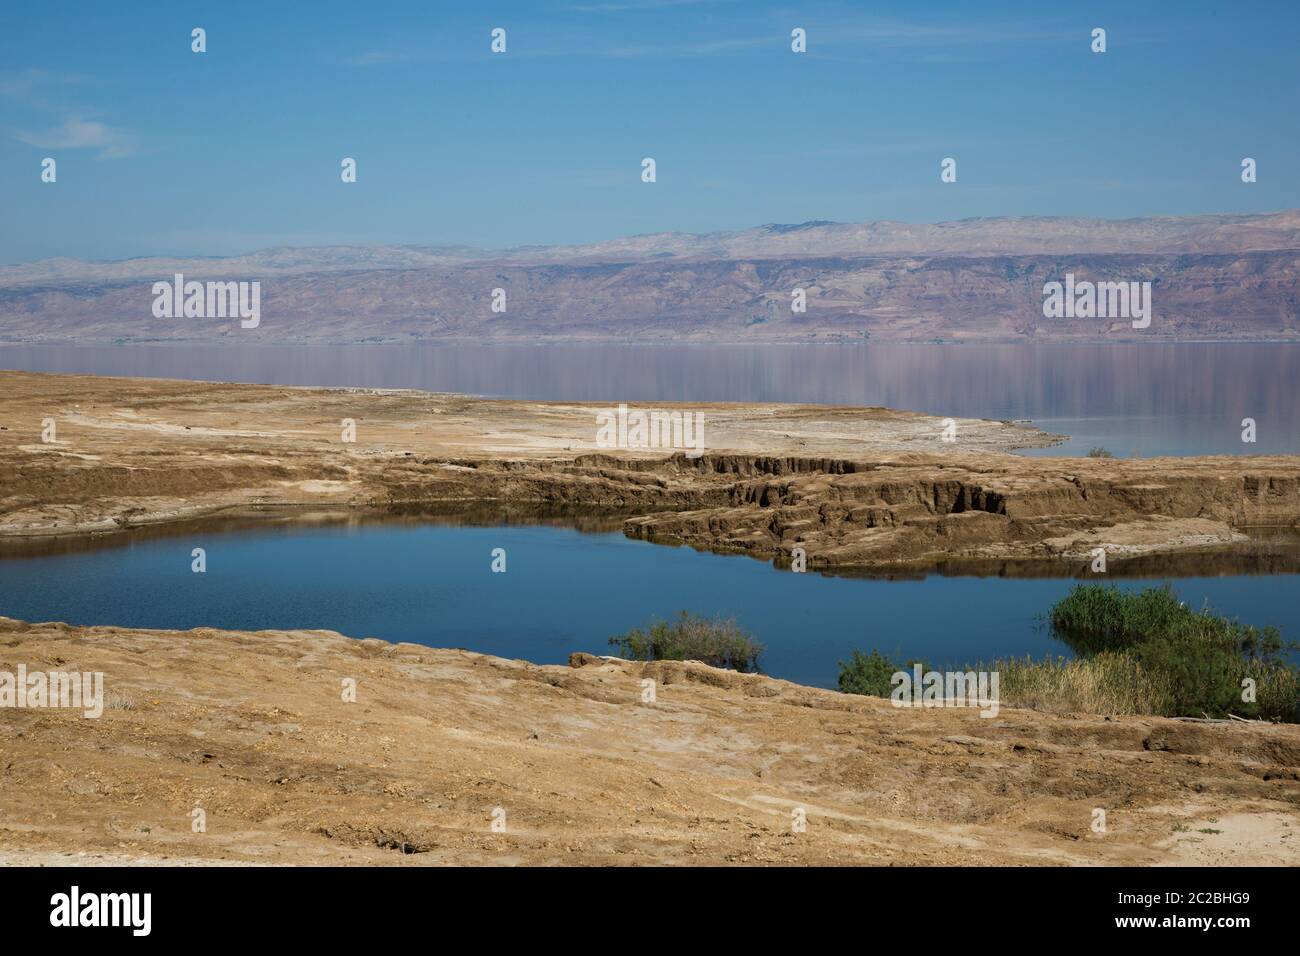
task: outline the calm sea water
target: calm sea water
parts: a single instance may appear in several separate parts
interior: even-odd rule
[[[1036,454],[1081,454],[1100,444],[1117,456],[1300,453],[1300,343],[1168,343],[1013,345],[571,345],[395,345],[275,347],[199,346],[34,347],[0,346],[0,368],[286,384],[404,387],[526,399],[617,401],[778,401],[887,406],[944,415],[1005,419],[1030,419],[1045,430],[1071,435],[1069,443]],[[1258,442],[1243,445],[1241,421],[1255,418]]]
[[[551,526],[479,527],[383,523],[194,533],[173,537],[124,536],[118,546],[28,558],[0,558],[0,614],[23,619],[162,628],[324,628],[364,637],[467,649],[542,663],[561,663],[576,649],[609,654],[608,636],[685,610],[733,617],[768,647],[761,660],[766,673],[804,683],[834,687],[838,662],[856,648],[956,665],[1003,655],[1071,653],[1044,629],[1039,618],[1075,584],[1069,579],[1018,579],[933,576],[909,581],[846,579],[781,571],[749,557],[717,555],[633,541],[616,532],[591,533]],[[1220,578],[1188,578],[1173,582],[1183,600],[1196,607],[1205,603],[1251,623],[1279,625],[1287,637],[1300,637],[1300,575],[1246,575]],[[190,552],[195,546],[207,549],[207,573],[192,573]],[[492,549],[506,548],[506,573],[490,571]],[[1124,589],[1151,585],[1152,581],[1122,580]]]
[[[1018,579],[932,576],[907,582],[794,575],[746,557],[718,556],[555,526],[464,527],[429,522],[122,535],[113,545],[26,558],[0,558],[0,614],[21,618],[144,627],[328,628],[352,635],[464,648],[539,662],[562,662],[571,651],[609,652],[608,636],[684,610],[734,617],[765,644],[764,670],[800,682],[833,686],[837,662],[856,648],[954,665],[1005,655],[1069,654],[1041,625],[1041,616],[1075,583],[1068,579]],[[1101,444],[1117,455],[1300,453],[1300,345],[1246,344],[977,346],[909,345],[807,346],[427,345],[410,346],[292,347],[0,347],[0,368],[292,384],[419,388],[528,399],[627,401],[781,401],[890,406],[946,415],[1033,420],[1041,427],[1073,436],[1066,445],[1036,453],[1077,454]],[[1278,624],[1289,639],[1300,639],[1300,574],[1187,577],[1173,582],[1183,599],[1258,624]],[[202,546],[209,552],[207,574],[190,572],[190,549]],[[507,548],[508,572],[490,573],[490,551]],[[1240,442],[1241,419],[1256,419],[1258,444]],[[1133,589],[1157,582],[1130,578],[1119,585]]]

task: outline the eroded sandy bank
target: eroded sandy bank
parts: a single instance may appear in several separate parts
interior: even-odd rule
[[[704,415],[704,455],[597,448],[596,414],[617,405],[485,400],[408,391],[298,388],[4,372],[0,400],[0,537],[93,533],[261,508],[345,508],[368,512],[472,504],[623,510],[629,535],[788,561],[802,547],[810,569],[907,570],[948,562],[1085,561],[1100,546],[1115,560],[1173,554],[1215,554],[1241,548],[1252,525],[1293,530],[1300,519],[1300,458],[1283,456],[1131,460],[1027,458],[1006,453],[1013,448],[1050,444],[1054,438],[1025,425],[955,418],[955,441],[945,442],[943,418],[890,410],[787,405],[680,404],[669,409]],[[344,420],[355,422],[355,442],[343,441]],[[54,441],[41,440],[53,422]]]
[[[0,861],[17,862],[468,864],[1300,864],[1300,727],[1263,724],[1195,724],[1155,718],[1106,718],[1004,709],[991,720],[973,709],[920,710],[687,663],[638,664],[577,655],[571,667],[534,665],[466,652],[351,638],[325,631],[153,631],[0,621],[0,668],[102,672],[108,705],[98,720],[57,709],[0,709]],[[345,679],[356,681],[355,703],[342,699]],[[806,815],[805,833],[791,826],[798,808]],[[496,809],[504,811],[504,832],[491,829]],[[1105,812],[1105,833],[1094,830],[1097,809]],[[654,682],[654,702],[643,700],[646,679]]]

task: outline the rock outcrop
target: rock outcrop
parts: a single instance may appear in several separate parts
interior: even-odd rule
[[[100,532],[213,516],[329,509],[378,516],[421,509],[478,510],[490,522],[494,508],[587,516],[617,514],[629,536],[754,555],[786,564],[801,547],[809,569],[894,573],[939,566],[1032,573],[1024,564],[1086,561],[1098,547],[1117,561],[1163,555],[1276,557],[1244,533],[1261,526],[1290,534],[1300,519],[1300,458],[1073,459],[1020,457],[1005,450],[1055,440],[1031,428],[999,422],[956,420],[958,441],[946,443],[941,419],[890,410],[778,405],[673,405],[674,410],[703,413],[709,450],[698,457],[663,449],[594,451],[598,405],[481,400],[406,391],[298,388],[4,373],[0,415],[0,538]],[[57,440],[41,442],[42,421],[54,420]],[[343,441],[343,421],[355,424],[356,442]]]

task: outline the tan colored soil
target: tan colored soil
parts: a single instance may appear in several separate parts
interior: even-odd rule
[[[972,709],[917,710],[688,663],[637,664],[576,655],[573,667],[543,667],[466,652],[347,638],[331,632],[148,631],[24,624],[0,618],[0,669],[103,671],[109,706],[98,720],[64,710],[0,709],[0,860],[31,862],[203,862],[419,864],[717,864],[1300,864],[1300,727],[1262,724],[1192,724],[1155,718],[1103,718],[1006,709],[990,720]],[[357,701],[342,701],[343,678],[357,680]],[[655,681],[655,702],[642,702],[642,679]],[[206,813],[206,832],[193,833],[192,810]],[[505,810],[505,832],[490,829],[495,808]],[[797,807],[806,814],[806,832],[792,830]],[[1105,833],[1092,830],[1098,808],[1105,812]]]
[[[695,459],[663,451],[605,451],[596,447],[596,412],[612,405],[492,401],[408,391],[295,388],[5,372],[0,377],[0,527],[0,538],[109,531],[258,507],[337,508],[383,512],[403,507],[487,503],[625,511],[629,535],[788,561],[802,547],[810,568],[891,571],[952,562],[1087,561],[1096,547],[1118,560],[1144,555],[1221,553],[1244,546],[1247,525],[1294,527],[1300,518],[1300,457],[1268,457],[1124,460],[1020,457],[1006,451],[1055,440],[1029,426],[956,419],[956,442],[944,443],[941,418],[891,410],[787,405],[672,405],[704,415],[705,455]],[[343,419],[356,423],[356,443],[342,442]],[[55,423],[56,441],[40,440],[46,419]]]
[[[508,863],[1263,863],[1300,863],[1300,727],[1049,714],[1005,708],[991,720],[972,710],[914,710],[688,663],[643,665],[577,656],[569,669],[317,632],[167,632],[0,621],[0,669],[103,671],[110,705],[98,720],[49,709],[0,709],[0,862]],[[1136,461],[1016,458],[1005,450],[1050,439],[1017,425],[959,420],[956,445],[940,442],[940,420],[904,412],[795,406],[689,406],[705,413],[709,452],[697,462],[655,453],[594,453],[594,405],[477,400],[409,392],[308,389],[0,373],[0,534],[12,539],[158,524],[275,505],[313,514],[332,507],[368,514],[424,504],[550,505],[637,510],[628,533],[781,557],[802,545],[812,567],[896,567],[941,560],[1030,561],[1084,554],[1097,542],[1154,556],[1228,549],[1248,524],[1289,525],[1300,512],[1300,459],[1266,457]],[[340,419],[356,419],[357,444],[340,443]],[[343,679],[358,681],[358,701],[342,701]],[[43,418],[55,420],[57,441],[41,442]],[[190,813],[204,810],[207,832],[192,832]],[[642,680],[655,680],[656,702],[642,702]],[[505,832],[490,829],[495,807],[505,809]],[[792,832],[794,810],[805,811],[807,832]],[[1096,809],[1105,811],[1106,832],[1092,830]]]

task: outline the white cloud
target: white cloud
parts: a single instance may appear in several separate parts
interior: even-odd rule
[[[79,75],[37,68],[28,68],[24,70],[0,74],[0,96],[31,106],[39,106],[45,104],[48,95],[58,93],[66,87],[79,86],[85,83],[85,78]]]
[[[98,149],[100,159],[121,158],[133,155],[137,149],[134,138],[122,131],[99,122],[70,117],[62,125],[45,131],[33,133],[19,131],[15,134],[19,140],[33,146],[50,149]]]
[[[615,58],[693,56],[719,55],[766,48],[779,50],[784,39],[777,35],[770,36],[722,39],[704,42],[662,46],[654,45],[609,47],[593,50],[596,55]]]
[[[410,61],[415,58],[410,54],[398,51],[382,50],[369,50],[356,55],[345,58],[344,62],[349,65],[360,66],[380,65]]]
[[[586,13],[613,13],[639,11],[652,11],[670,7],[687,6],[725,2],[732,2],[732,0],[612,0],[612,2],[582,3],[569,6],[570,11]]]

